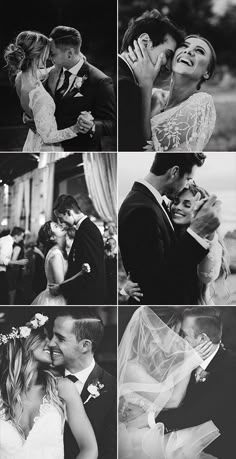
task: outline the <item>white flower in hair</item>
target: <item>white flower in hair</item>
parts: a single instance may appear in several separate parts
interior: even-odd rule
[[[26,326],[23,326],[19,328],[19,337],[21,338],[25,338],[29,336],[31,332],[31,329],[30,328]]]
[[[38,327],[38,321],[36,319],[32,319],[34,320],[31,320],[31,322],[33,329],[39,328]]]
[[[35,315],[35,319],[37,320],[39,324],[37,325],[40,327],[42,326],[47,322],[48,318],[48,317],[43,315],[39,313],[36,313]]]

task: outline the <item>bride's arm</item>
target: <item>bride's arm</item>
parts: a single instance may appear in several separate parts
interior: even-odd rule
[[[59,284],[63,282],[64,281],[65,273],[64,267],[63,260],[62,256],[58,253],[56,253],[50,258],[49,263],[51,270],[53,279],[52,283]]]
[[[143,128],[144,136],[147,141],[151,139],[151,127],[150,120],[151,116],[152,92],[154,82],[156,78],[159,73],[162,63],[163,57],[162,52],[159,56],[155,65],[153,64],[143,43],[139,38],[138,41],[134,41],[134,50],[129,46],[129,53],[125,53],[125,57],[133,70],[139,85],[141,94],[142,106]]]
[[[215,233],[213,238],[210,242],[210,246],[208,254],[203,259],[198,266],[198,276],[201,281],[205,284],[209,283],[216,280],[219,276],[222,262],[222,254],[223,250],[222,246],[219,241],[217,233]]]
[[[65,402],[66,406],[67,420],[74,437],[78,445],[80,451],[75,459],[96,459],[98,456],[98,451],[97,444],[94,432],[90,422],[85,411],[81,398],[74,384],[69,380],[65,378],[61,378],[58,382],[58,391],[59,395]]]
[[[30,107],[32,111],[37,133],[39,134],[45,144],[57,143],[74,138],[76,137],[80,130],[78,123],[74,124],[74,125],[64,129],[58,130],[55,117],[53,108],[48,106],[48,104],[46,104],[43,96],[41,90],[36,88],[30,95]]]

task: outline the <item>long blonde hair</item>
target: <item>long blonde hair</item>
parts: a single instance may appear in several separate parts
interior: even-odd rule
[[[19,417],[19,406],[21,415],[23,410],[22,399],[22,395],[27,393],[31,386],[35,370],[35,364],[33,356],[33,352],[45,336],[44,327],[37,330],[32,330],[30,335],[26,338],[17,338],[9,340],[6,344],[0,346],[0,392],[1,396],[0,405],[0,411],[3,409],[6,419],[11,421],[22,435],[22,430],[19,425],[18,421]],[[63,403],[57,392],[56,379],[53,375],[47,368],[42,366],[38,371],[38,377],[45,388],[45,396],[48,402],[54,405],[62,416],[64,408]]]

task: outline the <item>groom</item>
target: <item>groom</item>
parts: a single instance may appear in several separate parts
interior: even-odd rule
[[[220,436],[207,447],[205,452],[211,454],[219,459],[235,459],[236,408],[236,354],[229,350],[227,350],[221,345],[222,331],[222,322],[220,317],[216,313],[216,309],[209,307],[186,308],[183,314],[182,327],[182,336],[194,347],[210,339],[213,343],[211,355],[192,374],[183,403],[180,407],[164,411],[156,418],[156,422],[163,422],[167,432],[184,429],[190,427],[197,426],[211,420],[220,431]]]
[[[133,48],[135,40],[141,39],[147,50],[150,60],[153,65],[153,83],[158,76],[161,69],[158,60],[162,52],[163,56],[161,64],[163,69],[165,69],[169,72],[173,55],[176,48],[183,40],[183,33],[175,27],[167,17],[161,15],[156,9],[151,11],[147,11],[140,17],[131,20],[124,35],[121,49],[121,53],[118,58],[119,68],[119,151],[142,151],[146,143],[143,134],[141,92],[132,70],[124,54],[129,51],[129,45]]]
[[[87,262],[90,266],[91,272],[85,273],[81,276],[53,288],[51,292],[55,295],[62,293],[70,305],[86,304],[88,305],[99,304],[103,305],[105,302],[105,275],[104,252],[104,245],[102,235],[97,227],[81,210],[78,205],[76,200],[70,195],[60,195],[57,199],[54,205],[54,213],[58,220],[66,230],[74,226],[76,230],[74,240],[68,258],[68,270],[65,278],[68,279],[80,272],[83,264]]]
[[[45,87],[51,94],[55,101],[56,107],[56,113],[55,113],[58,129],[63,129],[76,123],[77,118],[81,113],[79,124],[81,129],[76,138],[62,142],[65,151],[99,151],[103,149],[101,142],[103,136],[114,136],[116,128],[116,114],[114,90],[111,78],[92,65],[88,63],[85,57],[81,52],[82,39],[79,31],[71,27],[63,26],[57,26],[52,31],[50,35],[51,43],[51,58],[55,67],[51,70]],[[88,118],[83,115],[83,111],[90,111],[92,116]]]
[[[117,454],[116,447],[116,382],[114,378],[102,368],[98,364],[94,359],[94,352],[96,352],[103,337],[104,329],[103,323],[99,315],[93,311],[92,307],[85,308],[81,307],[75,308],[61,308],[57,314],[54,322],[53,331],[53,336],[50,343],[53,365],[56,367],[65,367],[65,376],[73,381],[83,401],[85,410],[94,430],[98,446],[99,455],[98,459],[115,459]],[[78,453],[78,447],[67,423],[66,422],[64,435],[65,455],[65,459],[74,459]],[[99,396],[92,398],[86,402],[90,394],[89,389],[89,385],[98,385],[99,382],[103,386],[99,391]]]
[[[178,240],[176,235],[163,199],[164,195],[172,200],[185,186],[187,182],[193,175],[196,168],[204,164],[205,157],[204,153],[157,153],[150,170],[144,180],[137,180],[134,184],[132,189],[122,204],[119,213],[119,242],[122,259],[126,273],[130,273],[131,280],[138,283],[143,295],[142,304],[152,305],[171,304],[175,305],[196,304],[198,300],[196,275],[198,265],[208,252],[209,243],[206,239],[208,235],[215,231],[220,223],[220,203],[213,194],[197,213],[190,226],[184,233],[182,238]],[[135,300],[130,299],[130,303],[137,304]],[[199,202],[199,206],[203,203]]]

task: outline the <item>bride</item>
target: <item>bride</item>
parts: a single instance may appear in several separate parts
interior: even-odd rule
[[[133,70],[140,87],[143,103],[143,119],[144,131],[147,142],[146,150],[162,151],[202,151],[208,142],[214,129],[216,117],[215,109],[212,97],[208,93],[200,91],[201,85],[212,77],[215,68],[216,60],[215,52],[209,41],[202,37],[195,35],[189,35],[177,49],[173,58],[171,82],[169,91],[152,88],[156,76],[153,65],[150,65],[150,59],[148,53],[148,41],[144,44],[141,38],[134,42],[134,50],[129,46],[129,52],[124,55]],[[158,67],[161,66],[162,55],[160,55]]]
[[[68,266],[66,247],[66,235],[67,231],[60,225],[52,221],[48,221],[40,228],[38,238],[43,245],[46,253],[45,264],[45,272],[47,280],[47,288],[39,294],[33,301],[32,305],[57,306],[61,306],[66,305],[66,300],[62,294],[55,296],[51,294],[50,289],[60,284],[65,283],[77,277],[90,272],[90,267],[86,262],[82,266],[82,270],[72,277],[64,281]]]
[[[118,382],[119,392],[119,459],[190,459],[211,458],[207,455],[201,456],[202,451],[214,440],[220,435],[218,430],[211,420],[201,425],[165,434],[165,426],[160,422],[155,424],[154,420],[162,410],[178,407],[183,402],[192,371],[202,364],[202,358],[179,334],[181,321],[176,308],[154,307],[142,306],[136,310],[127,326],[119,347],[119,378]]]
[[[54,376],[50,369],[51,359],[48,343],[49,339],[44,325],[48,317],[36,313],[32,320],[20,328],[12,328],[9,334],[0,334],[0,459],[64,459],[63,432],[66,411],[67,419],[74,436],[80,448],[80,452],[75,459],[97,459],[97,446],[94,433],[86,414],[80,397],[74,385],[69,379]]]
[[[44,35],[38,32],[32,31],[22,31],[16,38],[15,43],[10,44],[5,51],[4,57],[7,64],[10,77],[14,80],[17,94],[20,100],[21,106],[24,112],[25,119],[33,120],[35,133],[30,128],[23,149],[24,152],[45,151],[64,151],[61,142],[74,138],[82,129],[79,125],[79,117],[76,124],[64,129],[58,130],[55,115],[55,104],[53,99],[46,90],[41,81],[47,75],[46,62],[49,57],[50,47],[50,40]],[[85,116],[92,116],[88,114]]]

